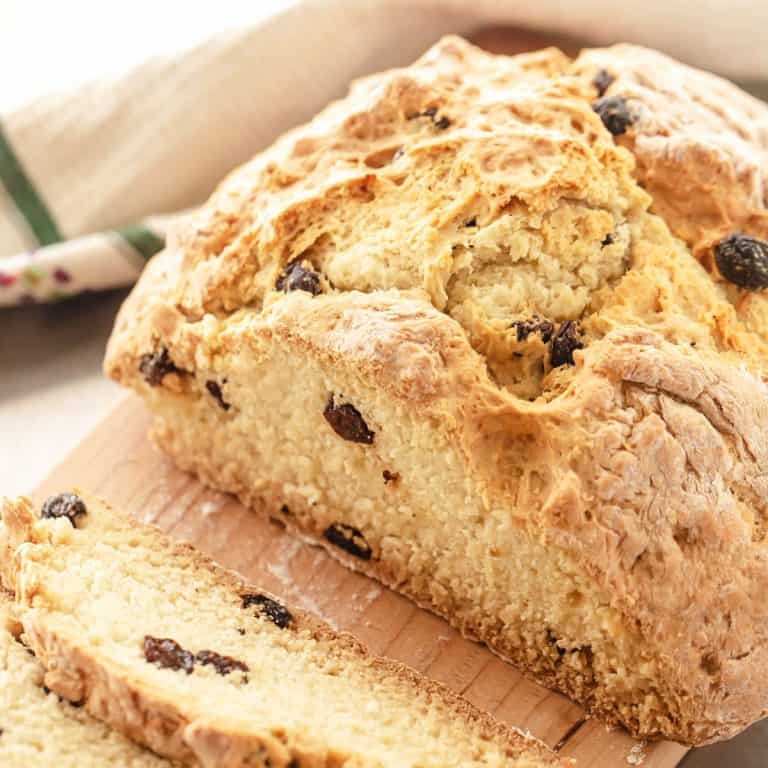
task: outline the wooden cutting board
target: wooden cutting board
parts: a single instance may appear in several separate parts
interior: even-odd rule
[[[531,682],[479,644],[464,639],[447,623],[370,579],[345,569],[320,548],[299,541],[276,523],[267,522],[243,507],[232,497],[209,490],[192,477],[176,469],[148,440],[149,417],[139,399],[130,396],[45,480],[33,495],[39,503],[47,495],[75,486],[94,493],[143,520],[158,525],[175,538],[188,540],[229,568],[278,595],[287,602],[321,616],[333,626],[359,636],[375,653],[395,658],[440,681],[505,722],[528,731],[565,756],[576,757],[579,768],[617,768],[634,764],[649,768],[671,768],[679,763],[687,749],[669,741],[643,745],[620,730],[609,730],[599,721],[586,719],[582,709],[570,701]]]

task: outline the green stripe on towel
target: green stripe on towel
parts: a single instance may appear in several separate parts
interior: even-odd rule
[[[164,248],[165,242],[163,238],[159,237],[148,228],[142,225],[129,225],[115,230],[126,242],[144,258],[148,259]]]
[[[59,242],[61,237],[55,222],[44,202],[38,193],[14,152],[0,122],[0,179],[8,194],[23,217],[40,245],[44,246]]]

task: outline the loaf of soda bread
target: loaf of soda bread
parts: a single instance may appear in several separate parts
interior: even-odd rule
[[[566,764],[538,742],[495,722],[457,695],[400,664],[370,656],[355,639],[285,605],[210,561],[187,544],[174,543],[157,529],[142,524],[95,499],[68,493],[49,498],[40,519],[26,499],[2,502],[3,581],[15,591],[17,615],[26,641],[46,670],[44,682],[53,691],[156,753],[202,768],[566,768]]]
[[[768,712],[768,560],[766,553],[768,467],[768,108],[727,83],[635,46],[586,51],[574,62],[555,49],[512,57],[490,55],[450,36],[410,67],[359,80],[347,95],[229,176],[202,209],[172,235],[166,250],[152,261],[118,316],[105,361],[107,375],[140,393],[155,416],[153,438],[180,466],[314,539],[349,566],[370,574],[446,618],[536,678],[639,736],[703,743],[731,736]]]
[[[18,636],[22,628],[14,618],[11,597],[0,589],[0,767],[12,768],[171,768],[172,763],[138,746],[89,715],[82,709],[62,699],[44,685],[44,668]]]

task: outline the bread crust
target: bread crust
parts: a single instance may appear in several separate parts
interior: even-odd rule
[[[462,454],[463,470],[488,510],[501,508],[529,537],[559,552],[595,583],[658,665],[652,676],[665,701],[650,721],[619,705],[595,682],[561,668],[546,647],[510,645],[495,617],[458,618],[450,595],[442,603],[410,585],[399,563],[365,562],[330,547],[306,516],[294,524],[346,563],[400,589],[537,677],[640,736],[664,736],[696,745],[732,736],[768,711],[766,668],[768,614],[762,598],[768,578],[764,541],[768,499],[768,403],[767,392],[768,327],[754,308],[765,296],[738,297],[710,270],[699,250],[712,242],[710,229],[686,233],[653,187],[641,139],[651,128],[643,120],[615,143],[592,110],[594,73],[605,55],[622,94],[637,48],[587,53],[574,64],[552,50],[514,59],[490,56],[449,37],[411,68],[365,80],[351,94],[226,180],[208,205],[151,264],[119,315],[104,364],[108,375],[140,392],[158,416],[155,438],[179,465],[257,508],[265,502],[272,513],[284,502],[311,517],[311,507],[270,478],[267,461],[257,487],[238,463],[225,467],[210,451],[216,429],[197,421],[204,377],[230,375],[235,360],[278,348],[365,383],[412,413]],[[373,284],[362,266],[355,278],[365,293],[324,283],[321,295],[272,291],[298,226],[327,215],[336,223],[355,195],[376,208],[382,176],[398,177],[393,163],[361,172],[359,159],[403,137],[391,124],[436,102],[458,123],[444,134],[410,137],[406,154],[433,153],[427,171],[438,185],[441,152],[471,163],[507,163],[520,144],[541,149],[541,166],[530,158],[506,165],[492,192],[479,180],[466,197],[494,222],[513,216],[521,204],[528,223],[552,210],[567,218],[573,195],[592,208],[576,229],[586,243],[610,209],[617,239],[627,233],[626,254],[599,266],[589,302],[574,315],[584,328],[584,348],[573,351],[573,366],[551,367],[537,339],[518,347],[480,292],[457,309],[441,293],[472,282],[461,270],[436,287],[430,257],[421,262],[423,280]],[[759,162],[749,171],[698,179],[690,204],[698,210],[697,193],[727,197],[738,184],[751,222],[758,202],[755,194]],[[543,365],[533,397],[524,397],[500,380],[500,361],[518,351],[529,372]],[[138,373],[138,359],[162,343],[182,373],[165,376],[161,387],[149,386]],[[478,134],[475,123],[503,106],[527,127],[519,133]],[[307,259],[330,274],[343,274],[323,245],[299,239]],[[700,166],[696,148],[684,153],[661,151],[670,175]],[[167,414],[184,412],[205,437],[196,446],[180,438]],[[524,83],[534,95],[510,107],[497,90],[511,81]],[[703,268],[658,218],[644,211],[651,203],[692,246]],[[435,192],[430,216],[419,212],[424,229],[444,213],[445,200]],[[632,149],[653,202],[632,182],[633,158],[621,143]],[[524,306],[547,307],[548,295],[534,285]],[[520,454],[526,456],[523,473],[536,473],[536,488],[519,483]],[[760,109],[745,96],[738,98],[745,111]],[[237,418],[235,402],[221,420]],[[446,225],[436,240],[459,231]],[[695,147],[683,130],[680,142]]]

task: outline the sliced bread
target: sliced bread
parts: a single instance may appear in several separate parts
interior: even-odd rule
[[[142,748],[93,718],[82,708],[77,707],[62,699],[44,686],[44,667],[16,635],[22,630],[12,613],[12,598],[0,590],[0,767],[9,768],[84,768],[170,768],[172,763]]]
[[[513,766],[517,768],[562,765],[543,745],[495,722],[455,694],[399,664],[370,656],[350,635],[334,633],[326,624],[290,608],[220,567],[187,545],[173,542],[155,528],[146,526],[94,499],[64,494],[48,500],[40,520],[28,500],[3,501],[2,554],[5,585],[15,590],[18,615],[29,644],[47,670],[44,682],[54,691],[156,752],[192,765],[284,768],[362,766],[430,768]]]

